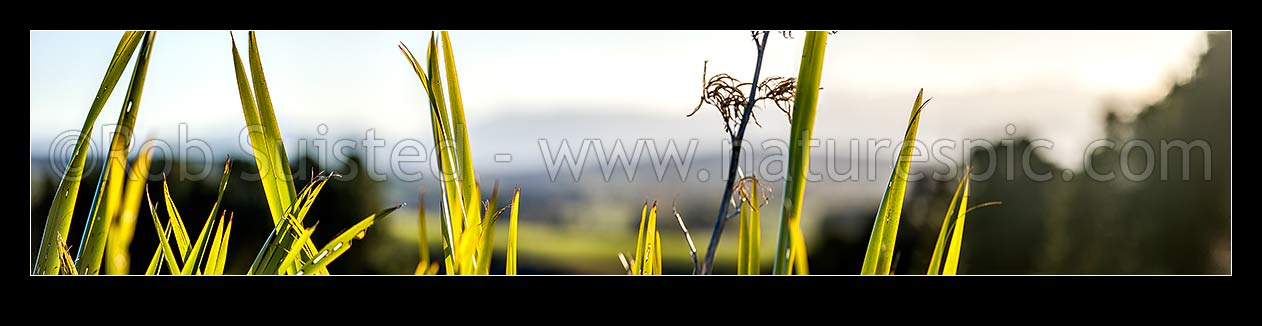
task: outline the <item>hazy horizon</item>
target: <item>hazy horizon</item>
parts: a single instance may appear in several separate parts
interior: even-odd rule
[[[1010,123],[1017,134],[1048,139],[1057,145],[1047,150],[1054,162],[1074,166],[1087,142],[1103,136],[1104,107],[1112,104],[1125,115],[1163,95],[1172,82],[1186,76],[1205,43],[1203,31],[842,31],[830,37],[815,135],[819,139],[895,139],[916,91],[922,87],[933,100],[919,136],[924,140],[1004,137]],[[702,62],[708,60],[708,74],[723,72],[748,80],[756,53],[747,31],[452,31],[452,36],[476,160],[489,162],[494,154],[510,153],[516,157],[539,157],[535,138],[576,139],[580,137],[613,139],[701,140],[705,149],[717,149],[724,136],[716,113],[707,108],[690,119],[683,117],[696,105]],[[282,131],[290,144],[297,137],[361,138],[371,129],[390,146],[409,138],[428,144],[428,120],[422,89],[396,46],[400,40],[418,47],[428,40],[428,31],[259,31],[261,54]],[[237,135],[244,125],[232,75],[229,34],[221,31],[175,31],[159,33],[136,129],[137,136],[177,141],[181,123],[186,124],[188,137],[230,147],[233,154],[242,153]],[[46,156],[61,133],[77,131],[118,37],[114,31],[31,31],[31,156]],[[768,45],[762,76],[794,76],[802,40],[774,36]],[[787,136],[787,119],[773,107],[760,111],[762,127],[750,129],[753,141]],[[97,121],[98,135],[117,118],[118,90]],[[544,128],[503,129],[521,120],[538,121]],[[244,32],[238,44],[244,52]]]

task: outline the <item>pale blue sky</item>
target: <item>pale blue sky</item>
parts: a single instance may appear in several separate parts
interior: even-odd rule
[[[1100,135],[1101,104],[1106,97],[1125,98],[1134,106],[1156,98],[1169,82],[1185,72],[1204,45],[1199,31],[844,31],[829,37],[816,135],[823,137],[898,137],[916,90],[923,87],[936,108],[922,125],[921,138],[999,135],[1007,124],[1058,142],[1057,155],[1073,158],[1089,140]],[[533,145],[532,138],[521,144],[496,139],[496,130],[478,128],[512,116],[563,117],[575,111],[595,115],[637,115],[647,119],[698,124],[697,130],[643,126],[647,137],[723,137],[713,116],[682,118],[698,101],[702,61],[710,60],[710,73],[726,72],[744,80],[750,78],[755,52],[748,31],[452,31],[452,37],[473,140],[486,139],[488,149]],[[322,122],[334,133],[360,134],[371,127],[388,140],[407,138],[427,139],[429,123],[421,85],[395,45],[400,40],[419,50],[429,38],[429,31],[259,31],[258,40],[276,112],[286,137],[312,134]],[[161,31],[157,37],[136,132],[174,140],[178,123],[188,123],[193,138],[232,139],[244,124],[233,74],[228,31]],[[31,155],[46,153],[51,139],[62,131],[79,129],[121,32],[113,31],[32,31],[30,37]],[[803,40],[784,39],[773,33],[764,64],[764,76],[795,76]],[[116,121],[121,89],[102,113],[97,125]],[[786,123],[776,118],[753,136],[782,134]],[[245,31],[237,31],[238,45],[245,52]]]

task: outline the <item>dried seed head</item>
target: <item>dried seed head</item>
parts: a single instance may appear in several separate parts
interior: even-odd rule
[[[709,105],[718,110],[724,122],[725,131],[731,135],[735,135],[735,130],[744,119],[743,114],[745,106],[748,105],[749,97],[741,90],[750,87],[750,83],[743,82],[725,73],[717,74],[706,79],[708,60],[703,67],[703,87],[699,102],[694,109],[686,116],[691,117],[705,105]],[[760,82],[757,88],[758,96],[754,99],[755,107],[760,107],[757,103],[770,100],[783,112],[791,117],[792,104],[796,91],[796,78],[770,77]],[[751,109],[750,118],[756,125],[761,126]]]
[[[770,100],[783,112],[791,119],[792,114],[791,110],[796,93],[796,78],[772,77],[760,82],[759,89],[760,95],[756,101]]]

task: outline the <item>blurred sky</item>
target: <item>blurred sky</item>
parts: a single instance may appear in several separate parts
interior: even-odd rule
[[[1055,159],[1071,164],[1090,140],[1102,136],[1103,103],[1113,97],[1126,110],[1160,97],[1171,82],[1185,75],[1204,46],[1203,31],[844,31],[829,37],[815,136],[846,138],[900,138],[914,94],[921,87],[934,99],[921,124],[921,139],[998,136],[1010,122],[1022,133],[1056,141]],[[568,130],[567,117],[635,117],[605,123],[636,125],[630,133],[617,137],[725,137],[712,109],[691,119],[682,117],[696,105],[700,90],[702,61],[709,60],[709,73],[725,72],[747,81],[756,55],[748,31],[452,31],[452,38],[475,150],[502,151],[535,144],[528,133],[585,136],[557,132]],[[402,40],[422,56],[429,31],[259,31],[258,38],[269,87],[285,139],[314,134],[323,123],[331,134],[361,135],[370,127],[391,143],[403,138],[429,139],[427,107],[420,83],[395,45]],[[233,72],[228,31],[163,31],[158,34],[140,111],[137,135],[175,140],[179,123],[188,123],[190,136],[213,141],[234,139],[244,124]],[[30,40],[31,154],[42,157],[58,133],[79,129],[119,37],[119,31],[31,31]],[[773,32],[764,63],[763,76],[795,76],[804,32],[788,40]],[[763,118],[763,126],[753,137],[787,134],[786,118]],[[126,77],[96,123],[105,124],[116,121]],[[513,137],[499,136],[499,126],[535,121]],[[241,51],[246,51],[246,31],[235,31]],[[522,150],[521,155],[538,156],[537,151]]]

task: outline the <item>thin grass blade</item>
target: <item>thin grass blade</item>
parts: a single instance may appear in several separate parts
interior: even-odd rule
[[[510,207],[510,216],[509,235],[507,247],[506,270],[505,275],[517,275],[518,237],[518,210],[520,198],[520,186],[514,189],[514,195]]]
[[[441,220],[444,233],[445,257],[449,273],[453,272],[463,259],[458,259],[456,254],[457,244],[461,242],[460,236],[465,232],[463,226],[464,214],[462,200],[458,193],[458,185],[455,181],[455,177],[451,172],[450,164],[443,158],[447,156],[441,145],[437,151],[437,162],[442,172],[440,183],[441,189],[444,193],[442,205],[444,214]],[[439,123],[438,112],[431,111],[431,119],[436,144],[446,144],[445,137],[442,133],[442,127]]]
[[[216,223],[216,228],[213,234],[206,263],[207,267],[203,273],[206,275],[218,275],[216,272],[216,267],[219,266],[221,257],[219,248],[221,248],[223,241],[225,222],[222,215]]]
[[[642,274],[643,261],[645,260],[645,250],[648,245],[646,238],[648,234],[648,211],[647,213],[648,203],[646,202],[642,207],[641,218],[638,229],[635,259],[631,265],[632,274],[637,275]]]
[[[741,204],[739,212],[738,246],[737,253],[737,275],[749,275],[749,258],[750,237],[752,234],[750,231],[751,226],[750,224],[752,208],[750,208],[748,195],[742,188]]]
[[[962,242],[967,210],[960,209],[956,218],[953,233],[951,237],[949,249],[946,254],[945,263],[943,267],[943,275],[956,275]],[[963,193],[960,199],[960,207],[967,207],[968,203],[970,186],[966,180],[964,187]]]
[[[155,251],[146,270],[145,275],[156,275],[160,271],[162,260],[163,262],[162,247],[160,246],[156,248],[155,247]],[[171,229],[167,228],[166,232],[164,232],[161,241],[166,242],[170,242]],[[161,228],[157,231],[161,232]]]
[[[481,214],[480,196],[478,193],[478,187],[475,183],[473,187],[474,192],[471,195],[474,204],[465,206],[466,210],[465,215],[470,223],[465,227],[476,230],[477,237],[475,243],[479,243],[485,233],[484,230],[488,223],[484,223],[484,219]],[[465,255],[474,262],[478,261],[479,253],[482,251],[479,246],[475,246],[474,250],[468,251]]]
[[[185,255],[188,251],[191,241],[188,234],[186,226],[175,204],[170,195],[169,188],[165,176],[162,181],[164,198],[166,211],[169,217],[172,221],[170,227],[172,227],[177,244],[179,259],[183,261],[187,256]]]
[[[350,228],[344,231],[323,247],[311,261],[304,263],[299,275],[310,274],[322,270],[329,264],[351,247],[353,240],[362,239],[368,228],[372,226],[378,219],[382,219],[402,206],[399,205],[380,211],[365,218]]]
[[[657,207],[655,201],[649,211],[649,214],[646,231],[646,240],[651,245],[645,250],[652,250],[646,254],[645,266],[642,271],[651,274],[658,270],[660,263],[660,237],[657,228]]]
[[[158,245],[167,264],[173,275],[182,270],[181,266],[171,248],[168,241],[160,241]],[[155,228],[160,233],[165,234],[169,237],[172,232],[175,232],[173,226],[169,226],[170,230],[168,230],[162,226],[156,209],[152,201],[149,197],[148,191],[146,191],[146,197]],[[168,225],[172,225],[176,222],[174,217],[169,217],[169,221]]]
[[[889,181],[876,218],[870,239],[861,273],[865,275],[889,275],[893,255],[898,226],[900,220],[915,137],[922,108],[923,90],[922,88],[916,98],[901,148],[898,161]]]
[[[811,31],[807,33],[802,53],[797,80],[797,87],[791,119],[790,152],[780,225],[773,269],[774,274],[785,275],[789,274],[789,265],[794,262],[787,255],[792,249],[792,235],[800,220],[804,198],[810,151],[810,146],[817,106],[827,38],[827,32]]]
[[[760,188],[762,186],[756,177],[751,177],[750,195],[746,203],[749,207],[750,214],[748,225],[748,239],[747,256],[746,261],[748,265],[746,269],[748,275],[759,275],[761,258],[760,254],[761,238],[761,207],[760,203],[762,196]]]
[[[955,211],[964,187],[970,177],[969,173],[966,173],[962,180],[961,180],[953,194],[952,199],[945,214],[929,265],[926,275],[939,275],[942,270],[942,259],[947,249],[949,235],[952,219],[952,215]]]
[[[218,212],[221,205],[224,194],[230,178],[231,165],[232,161],[229,157],[225,162],[223,172],[217,192],[216,199],[209,214],[208,215],[212,217]]]
[[[232,213],[230,213],[222,237],[223,241],[217,248],[220,258],[217,262],[217,264],[212,266],[213,267],[214,275],[223,275],[227,261],[227,256],[229,245],[229,241],[231,238],[231,234],[234,217]]]
[[[495,223],[497,222],[499,214],[487,215],[482,222],[482,227],[480,239],[480,244],[478,249],[476,271],[477,275],[489,275],[490,265],[493,256]]]

